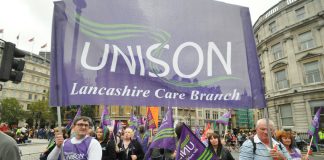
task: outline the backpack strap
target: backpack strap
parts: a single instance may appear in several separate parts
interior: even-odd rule
[[[256,152],[256,143],[254,142],[254,138],[249,139],[251,140],[253,147],[253,154],[257,153]]]

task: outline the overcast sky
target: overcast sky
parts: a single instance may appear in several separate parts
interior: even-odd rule
[[[17,44],[18,48],[38,54],[40,50],[46,51],[50,51],[51,35],[51,30],[53,7],[53,0],[5,0],[1,2],[0,9],[0,29],[4,30],[2,34],[0,32],[0,38],[6,41],[10,41]],[[252,21],[253,24],[257,20],[260,15],[279,2],[281,0],[217,0],[224,2],[249,7]],[[47,47],[41,50],[41,46],[47,43]],[[29,42],[28,40],[34,37],[34,42]],[[19,40],[16,39],[19,34]]]

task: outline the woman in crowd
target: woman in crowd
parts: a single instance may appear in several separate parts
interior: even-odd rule
[[[130,128],[126,128],[124,132],[124,136],[121,140],[118,145],[117,158],[119,160],[142,160],[144,157],[144,153],[142,148],[139,142],[135,140],[133,140],[134,134],[133,130]]]
[[[221,140],[219,135],[215,133],[212,133],[208,138],[208,148],[215,154],[216,154],[219,160],[234,160],[234,159],[231,154],[229,150],[222,145]]]
[[[116,160],[117,154],[116,156],[115,146],[115,142],[111,139],[110,138],[110,133],[108,128],[104,129],[100,127],[97,128],[96,137],[100,144],[102,148],[102,160]]]
[[[298,148],[293,145],[294,138],[292,134],[288,132],[282,131],[277,133],[277,140],[279,140],[286,148],[293,160],[302,160],[306,158],[303,158],[301,152]]]

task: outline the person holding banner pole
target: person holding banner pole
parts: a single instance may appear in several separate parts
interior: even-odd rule
[[[70,159],[73,157],[77,157],[78,160],[101,160],[102,156],[102,152],[101,147],[99,142],[92,137],[87,136],[90,125],[92,125],[91,119],[88,117],[82,116],[77,118],[76,118],[73,123],[73,130],[75,131],[76,135],[76,136],[65,140],[63,139],[63,135],[59,133],[55,135],[55,138],[56,146],[49,155],[47,159],[50,160],[57,160],[59,157],[65,159]],[[59,156],[61,155],[63,151],[63,157]]]
[[[263,119],[259,119],[256,124],[256,130],[257,134],[252,138],[244,142],[240,149],[239,159],[242,160],[268,160],[272,157],[275,160],[292,160],[292,159],[285,147],[279,142],[272,138],[271,140],[273,145],[275,146],[270,147],[270,141],[268,137],[269,134],[271,134],[272,130],[274,130],[274,124],[270,119],[269,122],[269,127],[271,131],[269,133],[268,131],[267,125],[267,121],[264,117]]]

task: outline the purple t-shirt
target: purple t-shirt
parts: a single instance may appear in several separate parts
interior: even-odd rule
[[[65,160],[87,160],[88,158],[88,149],[91,141],[93,137],[86,137],[81,143],[77,144],[73,144],[71,143],[71,139],[68,139],[66,142],[65,140],[63,148]]]

